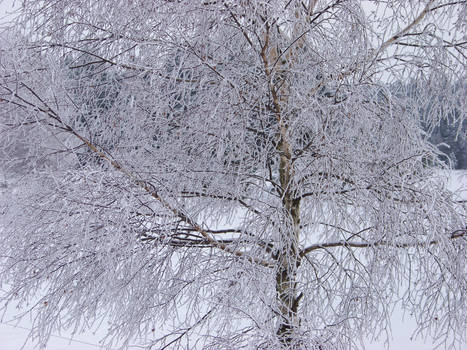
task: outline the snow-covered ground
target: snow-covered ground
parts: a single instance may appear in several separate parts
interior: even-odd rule
[[[432,350],[436,344],[430,341],[421,339],[411,339],[413,330],[416,328],[415,320],[408,315],[404,316],[401,309],[396,309],[392,318],[392,338],[387,346],[383,341],[377,342],[367,341],[367,349],[372,350],[394,349],[403,350]],[[31,322],[25,319],[18,323],[12,320],[14,314],[14,310],[10,309],[3,316],[0,314],[1,323],[0,324],[0,350],[35,350],[38,348],[30,341],[26,341],[30,332]],[[51,338],[45,350],[95,350],[101,348],[99,341],[104,335],[104,331],[98,331],[94,334],[90,332],[73,337],[68,333],[58,334],[54,334]],[[467,170],[453,171],[447,183],[448,188],[459,195],[459,200],[467,200]],[[136,343],[132,349],[142,349]],[[467,349],[467,344],[463,344],[463,349]]]

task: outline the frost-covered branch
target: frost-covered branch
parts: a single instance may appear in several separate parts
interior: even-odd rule
[[[399,248],[426,247],[432,245],[439,244],[442,240],[432,240],[424,242],[423,241],[415,242],[398,242],[380,241],[382,240],[371,242],[357,242],[349,240],[345,240],[341,241],[321,243],[312,245],[307,247],[300,252],[300,255],[303,256],[315,250],[322,249],[338,247],[351,248],[374,248],[383,246]],[[446,236],[449,239],[455,239],[467,236],[467,229],[460,229],[453,232]]]

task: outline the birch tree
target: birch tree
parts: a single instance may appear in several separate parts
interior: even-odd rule
[[[430,131],[445,118],[465,119],[466,1],[249,0],[22,1],[14,22],[3,28],[0,61],[0,127],[3,170],[10,178],[11,196],[3,192],[0,281],[8,291],[3,304],[16,302],[34,317],[33,337],[44,345],[52,332],[68,328],[75,333],[98,327],[107,329],[106,345],[129,345],[134,338],[144,338],[149,349],[361,349],[363,337],[388,337],[393,306],[398,303],[416,318],[418,332],[449,348],[467,336],[467,254],[465,202],[442,186],[438,149],[429,143]],[[394,82],[417,88],[417,95],[394,91]],[[96,161],[80,162],[82,153],[91,154]]]

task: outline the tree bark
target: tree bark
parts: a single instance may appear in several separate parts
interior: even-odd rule
[[[281,126],[281,141],[278,146],[281,155],[279,166],[280,183],[283,190],[282,205],[286,215],[286,220],[290,220],[290,224],[285,232],[281,232],[281,240],[284,244],[278,253],[276,279],[276,286],[277,300],[280,317],[279,327],[277,331],[277,335],[280,341],[286,348],[290,348],[294,342],[294,334],[299,325],[298,308],[300,297],[297,293],[297,271],[300,259],[298,246],[300,230],[300,199],[295,199],[295,192],[293,186],[293,165],[291,161],[291,148],[286,138],[286,127]]]

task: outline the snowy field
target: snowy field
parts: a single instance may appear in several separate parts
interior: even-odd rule
[[[372,350],[394,349],[403,350],[428,350],[433,349],[436,344],[422,339],[412,339],[412,333],[415,328],[415,320],[408,315],[404,315],[400,309],[396,309],[392,319],[392,339],[388,345],[383,342],[367,342],[367,349]],[[34,350],[38,348],[34,344],[27,340],[31,326],[31,322],[24,318],[20,323],[13,320],[14,314],[14,310],[10,310],[1,316],[2,322],[0,325],[0,350]],[[69,333],[56,334],[52,336],[45,350],[93,350],[101,348],[99,341],[104,335],[104,331],[98,331],[95,334],[90,332],[76,336],[73,339]],[[467,170],[452,171],[447,183],[448,188],[459,195],[459,200],[467,200]],[[129,349],[142,349],[136,344]],[[467,349],[467,344],[464,345],[463,349]]]

